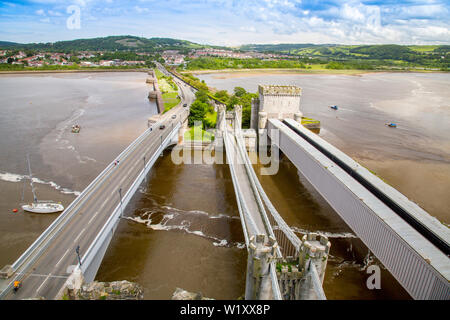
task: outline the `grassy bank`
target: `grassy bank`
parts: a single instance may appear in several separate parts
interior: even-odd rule
[[[410,72],[433,73],[447,72],[447,71],[423,69],[417,68],[401,69],[403,68],[392,68],[368,70],[366,69],[331,69],[324,67],[327,65],[318,64],[313,65],[309,65],[308,68],[265,68],[243,69],[212,69],[184,70],[178,71],[182,74],[198,74],[221,73],[229,73],[231,74],[236,73],[259,74],[265,74],[269,73],[278,74],[325,74],[360,75],[370,73],[395,72]]]
[[[320,125],[320,121],[315,119],[304,117],[303,116],[301,121],[302,125],[309,124],[313,124]]]
[[[238,73],[261,74],[269,73],[280,74],[337,74],[354,75],[358,75],[366,73],[376,72],[380,72],[382,71],[370,70],[352,70],[348,69],[342,70],[335,70],[331,69],[321,68],[319,66],[309,69],[287,68],[272,68],[250,69],[229,69],[203,70],[197,70],[181,71],[180,74],[189,74],[187,73],[196,74],[223,73]]]
[[[180,98],[178,96],[178,92],[165,92],[167,93],[163,93],[162,96],[164,104],[164,112],[166,112],[177,105],[181,102]]]
[[[201,126],[194,126],[189,129],[189,130],[185,132],[185,137],[184,135],[185,140],[191,141],[195,141],[212,142],[214,139],[214,134],[211,133],[204,130],[203,130]]]
[[[86,67],[82,67],[77,65],[69,66],[54,66],[32,67],[25,67],[22,65],[0,64],[0,73],[21,73],[58,72],[94,72],[117,71],[141,71],[143,72],[148,70],[148,67],[125,66],[112,66]]]
[[[178,88],[174,82],[173,83],[173,78],[165,76],[161,71],[155,68],[154,70],[157,78],[160,91],[161,91],[164,104],[164,113],[168,111],[172,108],[179,104],[181,100],[178,95]]]

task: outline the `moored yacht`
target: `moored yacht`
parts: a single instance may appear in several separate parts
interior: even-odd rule
[[[37,213],[53,213],[60,212],[64,210],[64,206],[62,204],[53,202],[54,201],[38,201],[30,204],[24,205],[22,207],[23,210],[28,212]]]
[[[30,183],[33,195],[33,203],[22,205],[22,209],[25,211],[35,213],[54,213],[63,211],[64,207],[61,203],[57,203],[53,201],[48,200],[42,201],[38,201],[33,183],[29,155],[27,157],[29,172]]]

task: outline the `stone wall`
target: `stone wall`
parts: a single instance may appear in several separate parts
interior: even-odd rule
[[[260,85],[259,88],[260,101],[259,112],[266,112],[269,118],[293,118],[293,114],[300,112],[301,92],[301,88],[294,86],[288,86]]]
[[[67,290],[62,297],[63,300],[143,300],[143,290],[141,286],[135,283],[124,280],[125,281],[105,282],[98,282],[96,281],[82,285],[80,289],[76,290]]]
[[[214,299],[203,297],[202,293],[197,293],[189,292],[185,290],[180,288],[176,288],[176,291],[173,293],[172,300],[214,300]]]

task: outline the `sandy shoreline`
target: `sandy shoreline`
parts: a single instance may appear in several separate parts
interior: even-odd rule
[[[441,71],[415,70],[408,70],[404,71],[400,70],[356,70],[346,69],[342,70],[326,69],[295,69],[273,68],[267,69],[233,69],[211,70],[196,70],[179,72],[182,74],[190,73],[195,75],[198,74],[212,74],[219,73],[223,74],[222,79],[250,76],[258,76],[270,74],[279,75],[290,75],[294,74],[301,75],[338,75],[361,76],[366,74],[378,73],[376,74],[388,73],[444,73]]]
[[[281,75],[286,74],[310,74],[331,75],[336,74],[353,75],[357,75],[357,76],[368,73],[375,73],[386,72],[384,71],[360,70],[324,70],[302,69],[295,69],[273,68],[266,69],[233,69],[211,70],[202,70],[184,71],[179,73],[184,74],[188,73],[197,74],[225,73],[229,76],[228,74],[235,74],[244,73],[247,75],[255,75],[255,76],[267,74],[277,74]]]
[[[4,75],[25,74],[36,74],[57,73],[91,73],[114,72],[145,72],[145,73],[149,71],[149,69],[91,69],[93,70],[87,69],[82,69],[78,70],[38,70],[16,71],[0,71],[0,75]]]

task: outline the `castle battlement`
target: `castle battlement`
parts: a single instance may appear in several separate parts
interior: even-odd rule
[[[294,86],[271,85],[259,85],[259,88],[258,88],[260,95],[280,95],[295,96],[299,96],[302,94],[302,90],[300,87]]]
[[[251,128],[255,129],[264,129],[266,125],[267,120],[272,118],[281,119],[293,119],[297,121],[301,121],[302,113],[300,109],[302,90],[300,87],[289,85],[259,85],[258,88],[259,94],[259,98],[253,100],[252,105],[251,124]]]

